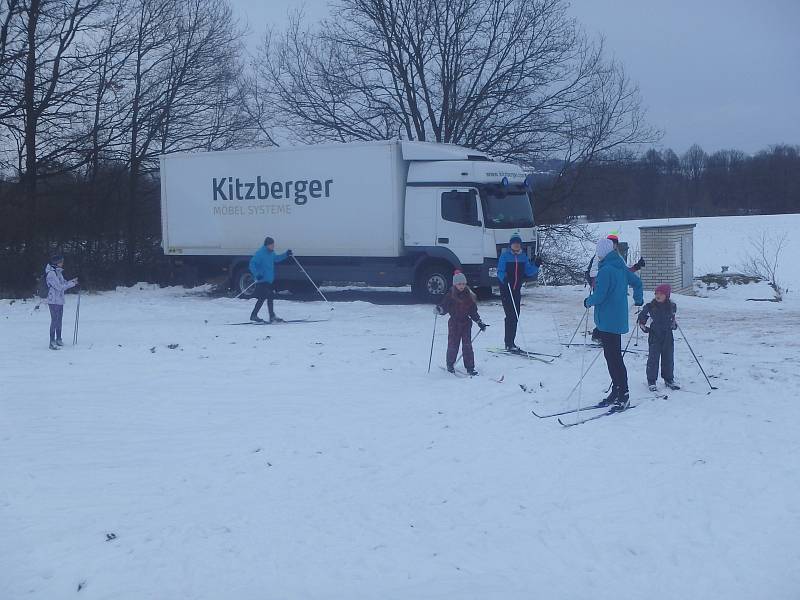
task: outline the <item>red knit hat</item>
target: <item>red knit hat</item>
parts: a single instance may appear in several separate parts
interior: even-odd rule
[[[671,286],[668,284],[660,284],[655,288],[654,292],[657,294],[663,294],[668,298],[670,297],[671,291]]]
[[[614,233],[607,235],[607,239],[611,240],[616,243],[620,242],[619,241],[619,238],[617,234],[612,234]]]

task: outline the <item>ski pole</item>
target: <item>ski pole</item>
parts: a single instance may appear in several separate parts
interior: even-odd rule
[[[526,337],[525,339],[524,329],[520,325],[520,310],[518,309],[514,300],[512,290],[509,282],[507,282],[507,286],[509,291],[511,301],[514,308],[515,313],[517,320],[517,327],[521,333],[523,339],[523,343],[527,349],[528,348]]]
[[[78,339],[79,321],[80,307],[81,293],[79,287],[78,292],[77,305],[76,307],[75,322],[73,340],[73,346],[77,344]]]
[[[294,261],[300,269],[312,284],[323,300],[327,303],[330,308],[330,310],[334,310],[334,308],[322,292],[303,267],[299,262],[297,258],[292,254],[292,257]]]
[[[471,343],[475,343],[474,342],[478,336],[483,332],[479,329],[477,333],[471,338]],[[458,364],[458,363],[461,358],[463,354],[463,349],[462,349],[459,354],[454,364]]]
[[[589,308],[586,308],[584,313],[576,328],[571,337],[566,345],[568,347],[571,345],[574,338],[578,331],[579,331],[584,319],[588,319],[588,314]],[[588,321],[587,324],[588,326]]]
[[[712,385],[709,379],[698,358],[692,348],[689,342],[679,324],[676,322],[677,327],[680,332],[690,351],[698,365],[706,380],[711,390],[716,390],[719,388]]]
[[[581,362],[581,372],[583,373],[585,364],[586,346],[588,335],[588,318],[587,316],[584,332],[584,350],[581,354],[582,359]],[[584,376],[583,374],[579,382],[578,402],[577,419],[580,420],[580,414],[582,406],[582,383]]]
[[[575,391],[579,386],[585,377],[591,369],[597,360],[603,352],[602,350],[599,350],[594,358],[591,362],[586,370],[582,374],[580,379],[571,390],[567,396],[566,395],[565,401],[570,399]]]
[[[436,311],[435,316],[434,325],[431,343],[430,353],[429,360],[428,368],[427,372],[430,373],[435,338],[436,328],[437,323],[439,314]]]
[[[234,299],[237,299],[248,292],[252,287],[256,285],[257,282],[254,280],[250,285],[234,297]]]

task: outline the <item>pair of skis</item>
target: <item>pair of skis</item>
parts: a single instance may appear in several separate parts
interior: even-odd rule
[[[440,367],[443,371],[453,375],[460,378],[470,378],[475,377],[480,375],[470,375],[466,372],[456,367],[453,372],[449,372],[445,367],[441,366]],[[504,375],[502,375],[498,378],[489,376],[488,379],[496,383],[503,383],[504,379]]]
[[[272,322],[266,321],[250,321],[231,323],[226,323],[226,325],[278,325],[282,324],[303,323],[311,323],[327,321],[329,319],[286,319],[279,321]]]
[[[557,358],[561,356],[561,354],[549,354],[522,350],[518,351],[512,351],[502,348],[490,348],[486,350],[491,353],[498,354],[516,356],[526,359],[539,361],[548,364],[552,363]]]
[[[629,410],[639,405],[634,405],[629,402],[625,406],[613,405],[607,405],[599,403],[584,407],[546,414],[539,414],[532,410],[532,414],[538,418],[548,418],[557,417],[560,424],[565,427],[570,427]],[[587,411],[598,410],[596,409],[607,408],[605,412],[578,419],[573,422],[565,422],[560,417],[571,414]],[[667,399],[669,396],[662,394],[655,394],[653,399]]]

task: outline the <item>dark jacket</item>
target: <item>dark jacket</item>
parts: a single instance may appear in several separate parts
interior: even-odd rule
[[[477,308],[476,300],[473,292],[467,287],[463,292],[459,292],[456,287],[452,287],[450,291],[445,295],[442,301],[439,305],[440,309],[439,313],[448,313],[452,320],[464,322],[471,320],[477,323],[481,320]]]
[[[652,320],[649,326],[650,332],[660,335],[664,335],[677,328],[675,317],[677,307],[675,303],[668,299],[664,303],[653,300],[645,305],[638,318],[640,324],[646,325],[649,317]]]
[[[510,285],[512,290],[516,291],[521,289],[522,284],[526,278],[534,278],[538,277],[539,267],[529,261],[528,255],[521,251],[518,255],[509,249],[505,249],[501,254],[498,262],[497,271],[497,277],[501,285],[501,289]]]

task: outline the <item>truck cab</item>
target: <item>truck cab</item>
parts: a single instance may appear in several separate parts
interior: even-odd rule
[[[523,240],[523,246],[531,257],[536,253],[536,238],[529,187],[524,171],[517,165],[492,161],[488,155],[457,147],[438,145],[416,146],[406,142],[403,147],[403,158],[408,161],[405,207],[404,248],[409,255],[418,255],[420,261],[415,270],[414,287],[420,296],[436,297],[448,290],[454,268],[464,272],[470,285],[486,296],[497,282],[496,269],[500,252],[508,246],[511,235],[517,232]]]

